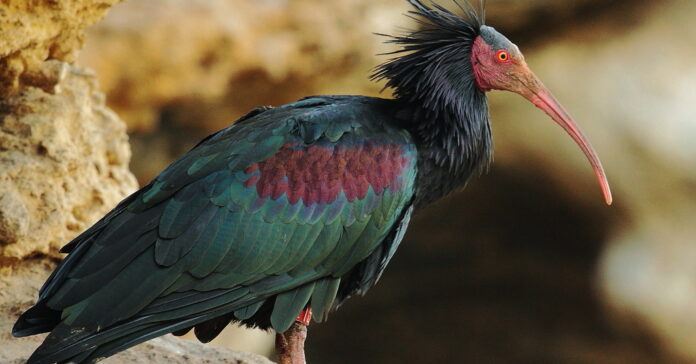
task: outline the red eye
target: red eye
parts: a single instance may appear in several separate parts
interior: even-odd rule
[[[510,57],[508,52],[504,50],[499,50],[498,52],[497,50],[496,57],[497,61],[501,63],[506,63],[510,62]]]

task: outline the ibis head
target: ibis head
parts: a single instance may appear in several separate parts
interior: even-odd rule
[[[471,56],[472,67],[477,87],[482,91],[499,90],[510,91],[521,95],[547,114],[568,133],[583,151],[590,163],[598,180],[607,204],[612,204],[612,196],[608,182],[600,160],[589,142],[573,119],[565,109],[528,67],[524,57],[517,46],[492,27],[482,25],[478,36],[474,39]]]
[[[512,91],[524,97],[546,113],[568,133],[582,150],[588,159],[598,180],[606,202],[611,205],[612,197],[605,173],[598,157],[591,145],[571,116],[529,68],[519,48],[503,35],[490,26],[485,25],[485,11],[482,3],[478,12],[468,2],[452,1],[464,14],[463,18],[434,2],[430,8],[421,0],[407,0],[414,8],[409,14],[420,23],[421,28],[402,35],[392,37],[390,41],[403,47],[393,53],[398,56],[379,66],[374,76],[378,79],[387,79],[386,86],[394,89],[394,96],[410,104],[420,105],[424,111],[412,133],[418,136],[428,150],[433,150],[433,165],[443,165],[453,178],[461,182],[466,180],[472,171],[481,170],[490,160],[492,146],[486,97],[486,92],[494,90]],[[438,189],[426,186],[429,190]]]

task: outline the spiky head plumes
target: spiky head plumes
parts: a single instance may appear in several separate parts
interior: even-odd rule
[[[395,98],[412,107],[412,124],[410,128],[417,140],[421,143],[435,165],[449,173],[448,186],[441,189],[446,190],[454,186],[461,186],[472,175],[486,170],[492,157],[492,143],[490,127],[488,120],[488,108],[485,93],[477,87],[471,61],[473,45],[484,22],[482,11],[478,14],[468,2],[462,3],[452,0],[453,4],[462,12],[463,17],[433,2],[427,7],[422,0],[407,0],[413,7],[408,15],[418,23],[419,29],[408,31],[403,34],[389,37],[388,43],[399,45],[400,49],[388,54],[396,57],[377,67],[372,79],[387,81],[385,88],[392,88]]]
[[[420,25],[421,29],[410,31],[405,34],[390,37],[387,43],[396,44],[402,48],[388,54],[398,56],[377,67],[372,79],[387,79],[385,88],[393,88],[395,97],[412,102],[417,102],[431,112],[431,116],[437,118],[443,106],[458,107],[468,97],[462,97],[462,93],[481,99],[485,96],[476,86],[471,61],[472,48],[475,40],[480,34],[480,29],[483,24],[483,10],[479,15],[467,1],[465,7],[456,1],[452,1],[464,13],[464,17],[455,14],[438,4],[433,3],[432,8],[427,6],[420,0],[406,0],[415,8],[408,13]]]

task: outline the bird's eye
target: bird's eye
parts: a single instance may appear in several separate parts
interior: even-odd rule
[[[502,63],[506,63],[510,61],[510,57],[508,52],[504,50],[499,50],[496,54],[496,58],[498,62]]]

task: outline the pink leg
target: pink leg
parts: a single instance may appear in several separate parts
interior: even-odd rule
[[[276,335],[276,349],[279,359],[278,364],[306,364],[304,352],[304,343],[307,336],[307,325],[309,324],[312,315],[311,308],[307,308],[300,313],[294,323],[286,332]]]

